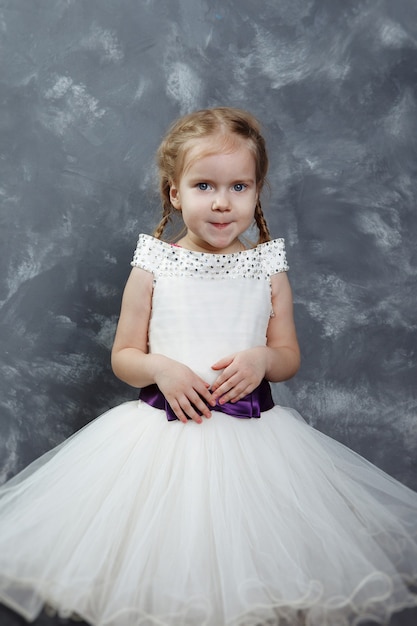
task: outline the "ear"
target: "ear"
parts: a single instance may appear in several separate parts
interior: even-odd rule
[[[172,205],[175,209],[181,209],[180,199],[179,195],[179,191],[175,184],[173,182],[170,187],[170,201]]]

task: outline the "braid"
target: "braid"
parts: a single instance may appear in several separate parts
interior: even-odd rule
[[[271,240],[270,232],[265,219],[261,206],[260,200],[256,203],[254,218],[259,231],[259,236],[258,243],[264,243]]]
[[[165,206],[163,210],[163,215],[153,234],[154,238],[161,239],[163,233],[165,229],[165,228],[171,219],[171,216],[172,208],[169,204],[169,206]]]
[[[161,193],[163,211],[161,219],[154,231],[153,236],[158,239],[161,239],[164,231],[166,227],[171,220],[174,209],[171,204],[170,197],[170,186],[168,178],[165,176],[160,176],[160,195]]]

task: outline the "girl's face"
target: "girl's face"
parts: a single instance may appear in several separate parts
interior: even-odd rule
[[[184,165],[184,169],[178,184],[172,183],[170,191],[170,200],[175,209],[181,210],[187,233],[179,244],[186,248],[197,251],[217,253],[229,253],[243,250],[239,237],[253,223],[255,208],[258,197],[254,156],[245,140],[234,139],[229,150],[224,150],[224,141],[218,143],[217,149],[212,137],[196,141],[188,150]]]

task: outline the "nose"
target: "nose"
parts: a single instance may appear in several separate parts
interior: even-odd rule
[[[229,200],[227,194],[223,192],[218,192],[215,199],[213,202],[212,207],[213,212],[214,211],[221,211],[221,212],[229,210],[230,206]]]

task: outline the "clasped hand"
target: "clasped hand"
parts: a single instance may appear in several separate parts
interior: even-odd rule
[[[156,383],[170,405],[177,418],[185,424],[189,418],[198,423],[202,423],[202,417],[211,418],[210,407],[214,407],[217,401],[221,404],[228,402],[236,402],[254,390],[260,384],[266,373],[266,347],[256,347],[233,354],[223,358],[212,365],[212,370],[223,370],[211,386],[185,365],[170,359],[165,359],[165,366],[160,367],[155,378]]]

